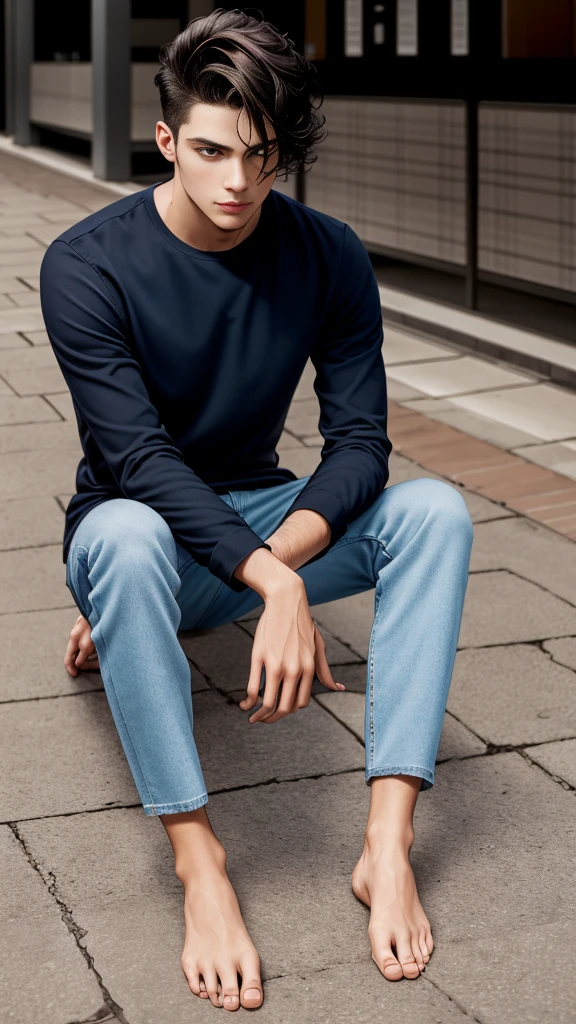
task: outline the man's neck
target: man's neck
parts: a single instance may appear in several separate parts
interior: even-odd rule
[[[248,221],[240,229],[225,231],[214,224],[199,208],[184,190],[179,178],[175,177],[155,188],[153,194],[155,205],[167,228],[182,241],[195,248],[204,251],[223,251],[233,248],[248,237],[257,227],[261,213],[261,204]]]

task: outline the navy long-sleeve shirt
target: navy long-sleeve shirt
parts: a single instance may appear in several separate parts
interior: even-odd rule
[[[231,490],[269,487],[297,478],[290,470],[280,468],[276,448],[292,397],[309,356],[316,370],[315,389],[320,402],[321,462],[285,516],[298,509],[313,509],[325,517],[331,528],[330,548],[345,532],[348,525],[375,500],[387,482],[390,445],[386,430],[387,411],[380,300],[375,277],[365,248],[350,227],[272,190],[264,201],[256,230],[233,249],[203,252],[187,244],[169,230],[156,209],[152,187],[117,201],[70,228],[49,246],[41,266],[41,303],[49,338],[72,396],[83,452],[65,522],[63,556],[66,560],[74,530],[87,512],[104,500],[121,496],[145,503],[162,515],[180,545],[235,591],[246,587],[232,575],[241,561],[264,542],[219,495]]]

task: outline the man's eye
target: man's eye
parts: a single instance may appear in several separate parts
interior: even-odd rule
[[[208,156],[213,156],[219,153],[219,150],[216,149],[211,147],[205,147],[200,149],[199,148],[199,152]]]

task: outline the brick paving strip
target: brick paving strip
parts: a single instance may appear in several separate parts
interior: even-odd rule
[[[487,442],[472,437],[461,431],[394,402],[389,402],[389,431],[395,451],[415,461],[428,470],[437,473],[449,480],[541,523],[576,542],[576,482],[558,473],[537,465]]]

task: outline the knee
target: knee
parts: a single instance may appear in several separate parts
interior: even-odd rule
[[[174,564],[176,560],[176,548],[174,539],[166,522],[155,510],[140,502],[129,499],[114,499],[97,507],[92,514],[100,510],[100,521],[96,526],[96,538],[89,551],[89,564],[91,569],[97,560],[113,563],[115,567],[121,566],[132,571],[149,568],[152,564],[166,558]]]
[[[473,535],[473,526],[467,506],[460,492],[454,486],[439,480],[427,478],[421,478],[408,482],[409,491],[406,495],[410,512],[420,522],[436,532],[440,532],[471,546]]]

